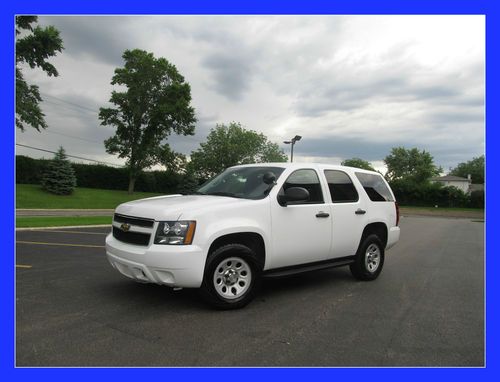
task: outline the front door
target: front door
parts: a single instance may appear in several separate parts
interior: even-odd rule
[[[303,187],[309,191],[309,200],[302,202],[296,202],[290,203],[286,206],[281,206],[275,197],[271,199],[272,238],[273,252],[267,263],[266,269],[276,268],[312,262],[326,260],[330,251],[332,226],[330,207],[325,204],[322,187],[319,180],[317,172],[313,169],[299,169],[290,174],[283,185],[283,191],[291,187]]]

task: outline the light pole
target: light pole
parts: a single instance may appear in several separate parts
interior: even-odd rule
[[[302,137],[298,135],[292,138],[292,139],[288,141],[284,141],[283,143],[287,144],[291,144],[291,158],[290,162],[293,162],[293,152],[294,146],[296,142],[301,140]]]

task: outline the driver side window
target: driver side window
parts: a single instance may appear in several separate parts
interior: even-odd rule
[[[309,169],[301,169],[293,172],[287,179],[283,185],[282,189],[284,191],[292,187],[301,187],[306,189],[309,193],[309,200],[304,202],[294,202],[289,204],[319,204],[324,202],[321,186],[318,176],[315,170]]]

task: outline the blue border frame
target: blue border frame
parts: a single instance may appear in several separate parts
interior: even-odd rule
[[[15,200],[14,189],[15,179],[14,166],[15,144],[14,109],[14,14],[21,14],[195,14],[481,14],[486,15],[486,125],[487,186],[486,237],[486,249],[492,241],[497,222],[498,200],[493,193],[498,189],[495,169],[498,163],[498,154],[495,145],[497,141],[500,103],[498,97],[500,63],[498,57],[500,20],[497,1],[475,0],[410,0],[392,1],[386,0],[300,1],[294,0],[279,2],[261,0],[253,1],[200,1],[192,0],[160,1],[146,0],[138,1],[122,0],[67,2],[59,1],[10,1],[0,3],[0,44],[4,53],[0,64],[1,88],[0,116],[4,132],[0,150],[3,166],[4,187],[0,188],[2,204],[2,218],[0,224],[0,233],[3,244],[1,274],[2,286],[0,290],[3,307],[0,363],[2,375],[9,380],[31,380],[35,378],[65,379],[112,378],[127,380],[142,378],[220,378],[238,371],[238,380],[253,380],[260,377],[296,379],[334,377],[381,379],[420,379],[424,377],[434,379],[451,378],[455,380],[477,378],[489,380],[497,378],[499,353],[498,349],[499,335],[497,325],[499,321],[497,295],[500,288],[496,269],[500,269],[500,257],[490,251],[486,251],[486,296],[487,300],[486,323],[486,368],[470,369],[433,368],[427,369],[262,369],[258,368],[242,370],[226,369],[83,369],[15,369],[14,339],[14,282]]]

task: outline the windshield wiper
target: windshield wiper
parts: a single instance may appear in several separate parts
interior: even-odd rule
[[[238,198],[242,198],[241,197],[229,192],[217,191],[213,192],[206,193],[206,195],[223,196]]]

